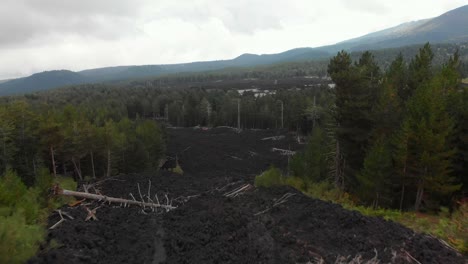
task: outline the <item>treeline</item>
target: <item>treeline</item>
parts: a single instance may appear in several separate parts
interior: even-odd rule
[[[202,88],[198,87],[179,89],[164,89],[148,87],[114,87],[106,85],[84,85],[17,97],[9,97],[3,98],[5,104],[18,100],[24,100],[34,107],[40,107],[44,104],[57,107],[69,104],[85,111],[87,116],[101,120],[104,112],[107,118],[118,120],[123,116],[133,119],[154,119],[165,121],[174,126],[237,126],[238,110],[238,101],[239,99],[241,128],[253,128],[257,129],[280,128],[283,120],[283,127],[293,130],[302,129],[307,130],[313,121],[320,122],[324,111],[324,105],[329,105],[333,99],[328,86],[320,86],[296,88],[293,84],[290,89],[269,90],[275,92],[259,96],[252,92],[247,91],[241,94],[236,90],[235,84],[228,88]]]
[[[461,195],[467,190],[468,126],[468,90],[461,86],[460,63],[457,51],[438,70],[434,69],[432,61],[434,56],[430,45],[426,44],[410,62],[406,63],[402,55],[397,56],[385,73],[381,70],[370,52],[364,52],[358,61],[353,62],[349,53],[342,51],[330,60],[328,72],[336,84],[334,91],[335,103],[330,112],[332,122],[324,126],[317,126],[313,132],[306,150],[291,163],[294,174],[312,182],[330,181],[338,188],[352,194],[365,204],[377,207],[408,209],[437,208],[441,204],[448,205],[456,194]]]
[[[39,167],[48,167],[52,174],[72,175],[77,179],[84,179],[86,175],[93,178],[113,175],[117,173],[139,172],[144,170],[158,167],[158,160],[164,153],[164,145],[163,132],[155,121],[136,118],[130,120],[127,116],[108,112],[97,104],[92,108],[85,108],[68,105],[60,107],[56,105],[46,105],[34,106],[24,101],[14,101],[1,105],[0,110],[0,139],[1,143],[0,160],[0,169],[3,173],[9,169],[17,172],[27,184],[32,184],[37,176]]]

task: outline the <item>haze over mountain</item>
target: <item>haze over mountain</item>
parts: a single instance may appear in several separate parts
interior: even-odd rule
[[[338,43],[334,45],[312,48],[298,48],[275,54],[265,54],[261,55],[251,54],[243,54],[231,60],[210,61],[179,64],[161,65],[121,66],[92,69],[76,72],[64,70],[43,72],[34,74],[28,77],[15,79],[0,83],[0,95],[16,94],[39,91],[69,85],[131,79],[137,78],[154,77],[172,73],[209,71],[232,67],[247,67],[285,62],[324,59],[334,55],[338,51],[344,49],[350,51],[373,50],[399,47],[428,42],[432,44],[439,43],[457,43],[468,41],[468,4],[443,14],[435,18],[409,22],[390,28]]]

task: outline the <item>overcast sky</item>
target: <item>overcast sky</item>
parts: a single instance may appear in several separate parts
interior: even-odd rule
[[[230,59],[244,53],[275,53],[298,47],[314,47],[331,44],[410,21],[433,17],[455,8],[468,4],[468,0],[303,0],[2,0],[0,4],[0,80],[29,75],[36,72],[58,69],[80,70],[108,66],[176,63],[207,60]]]

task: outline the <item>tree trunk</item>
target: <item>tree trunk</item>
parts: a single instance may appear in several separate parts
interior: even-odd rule
[[[110,177],[111,173],[111,152],[109,147],[107,150],[107,175],[105,176]]]
[[[50,151],[52,164],[53,172],[54,177],[57,177],[56,168],[54,154],[54,150],[53,146],[50,146]]]
[[[376,196],[373,203],[373,210],[376,210],[378,208],[379,204],[379,199],[380,197],[379,192],[376,192]]]
[[[76,173],[77,173],[80,180],[84,180],[83,179],[80,168],[77,165],[74,157],[72,157],[72,162],[74,166]]]
[[[96,179],[95,168],[94,164],[94,160],[93,151],[90,151],[91,160],[92,172],[93,179]]]
[[[405,185],[403,182],[402,187],[400,201],[400,205],[399,209],[401,213],[403,205],[405,190]]]
[[[339,142],[337,139],[336,143],[335,156],[335,187],[339,189],[340,188],[339,184],[340,164],[339,160],[340,156],[340,153]]]
[[[37,172],[35,159],[33,156],[32,162],[33,168],[34,176],[37,177]]]
[[[418,211],[419,211],[423,196],[424,192],[424,188],[422,183],[420,183],[419,185],[418,183],[417,195],[416,193],[415,210]]]
[[[406,161],[405,161],[403,169],[402,182],[402,188],[400,202],[400,213],[402,210],[403,205],[405,190],[405,186],[406,170]]]

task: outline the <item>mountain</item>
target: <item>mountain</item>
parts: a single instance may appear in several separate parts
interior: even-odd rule
[[[48,71],[34,74],[28,77],[15,79],[2,83],[0,83],[0,94],[6,95],[11,94],[27,93],[50,89],[52,88],[70,85],[79,84],[87,82],[86,78],[78,73],[66,70],[55,70],[53,71]]]
[[[307,48],[299,48],[276,54],[265,54],[261,55],[251,54],[243,54],[231,60],[225,60],[201,62],[196,62],[179,64],[163,65],[126,66],[122,66],[102,68],[81,71],[77,72],[92,81],[102,81],[123,80],[133,78],[140,78],[156,76],[167,74],[185,72],[197,72],[215,70],[232,67],[244,67],[264,65],[283,62],[329,58],[330,54],[324,51]]]
[[[427,42],[434,43],[450,43],[463,42],[468,40],[468,5],[450,11],[432,19],[427,19],[405,23],[395,27],[376,32],[360,37],[344,41],[328,47],[327,51],[337,51],[344,49],[353,51],[375,49],[391,48],[423,43]]]
[[[120,66],[91,69],[75,72],[63,70],[38,73],[28,77],[16,79],[0,83],[0,95],[18,94],[54,88],[66,85],[112,81],[153,77],[169,74],[187,72],[199,72],[217,70],[235,67],[249,67],[287,62],[326,59],[343,49],[350,51],[376,50],[400,47],[428,42],[432,44],[439,43],[459,43],[468,41],[468,5],[453,10],[434,18],[410,22],[335,44],[316,48],[298,48],[275,54],[243,54],[231,60],[224,60],[163,65]]]

